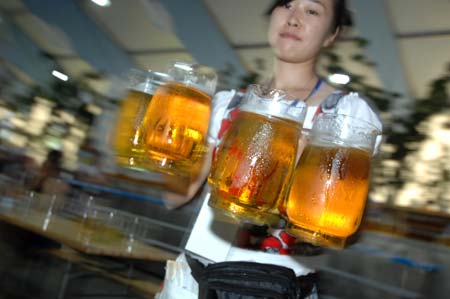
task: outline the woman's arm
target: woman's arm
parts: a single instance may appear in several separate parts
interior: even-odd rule
[[[214,145],[208,144],[207,152],[202,160],[196,163],[193,167],[193,172],[194,174],[188,177],[176,176],[167,176],[166,182],[168,189],[163,195],[163,199],[166,204],[166,207],[170,209],[177,208],[189,202],[197,193],[203,185],[209,173],[212,160],[212,154],[214,149]]]

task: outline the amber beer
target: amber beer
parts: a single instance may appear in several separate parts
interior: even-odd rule
[[[211,105],[211,96],[208,94],[194,87],[187,86],[181,83],[174,82],[170,82],[159,88],[154,95],[146,113],[142,126],[145,130],[145,146],[148,158],[156,169],[163,170],[170,169],[174,171],[186,171],[202,157],[206,149],[206,139],[210,115]]]
[[[293,172],[298,144],[300,136],[304,114],[300,113],[296,119],[290,115],[285,115],[275,108],[270,106],[271,101],[260,100],[269,104],[261,111],[256,108],[252,112],[248,105],[242,108],[227,131],[214,159],[208,180],[211,190],[209,205],[219,209],[232,217],[258,224],[274,224],[280,219],[276,210],[278,202],[287,195],[289,178]],[[283,103],[273,103],[282,107]]]
[[[130,89],[121,104],[121,106],[116,123],[116,127],[114,137],[118,164],[125,166],[135,166],[142,165],[146,158],[145,147],[144,132],[141,124],[144,118],[147,109],[153,95],[142,91],[134,90]]]
[[[341,147],[329,147],[317,145],[308,145],[302,155],[295,172],[286,207],[286,213],[291,224],[302,229],[292,229],[300,236],[310,241],[315,241],[310,239],[315,231],[319,235],[332,239],[346,238],[356,231],[360,223],[365,203],[369,185],[369,173],[371,161],[369,152],[360,149]]]
[[[356,231],[360,224],[368,192],[372,152],[376,136],[380,133],[371,125],[363,121],[348,116],[335,114],[320,114],[314,124],[311,133],[311,141],[305,148],[295,169],[288,197],[285,203],[286,215],[288,219],[288,231],[306,241],[316,245],[340,248],[345,246],[346,239]]]
[[[167,74],[156,72],[133,69],[128,72],[128,88],[122,101],[117,115],[115,128],[112,140],[116,154],[116,161],[119,165],[127,168],[142,169],[147,169],[145,141],[145,128],[141,127],[150,102],[156,89],[163,84],[169,78]]]

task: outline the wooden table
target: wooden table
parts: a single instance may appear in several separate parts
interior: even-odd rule
[[[176,258],[176,254],[138,241],[134,241],[130,250],[123,246],[124,240],[119,234],[112,238],[105,241],[105,238],[90,238],[87,242],[85,237],[86,231],[86,227],[81,221],[68,219],[58,215],[40,212],[31,209],[24,211],[13,210],[7,211],[4,210],[0,212],[0,220],[30,231],[61,243],[81,252],[88,254],[100,255],[154,261],[163,261]],[[103,232],[96,232],[100,234]]]
[[[160,289],[162,279],[148,274],[143,278],[130,277],[121,272],[109,269],[107,265],[114,261],[132,268],[135,263],[155,262],[163,269],[165,261],[176,259],[177,254],[148,244],[138,239],[131,242],[124,233],[117,229],[98,223],[93,226],[81,218],[60,211],[55,214],[51,208],[45,209],[38,209],[30,207],[18,197],[0,197],[0,220],[9,224],[53,240],[63,245],[61,249],[44,250],[44,253],[58,258],[66,262],[67,266],[63,273],[57,299],[61,299],[65,297],[68,284],[72,279],[77,277],[76,273],[72,274],[72,264],[85,271],[108,279],[135,290],[151,299]]]

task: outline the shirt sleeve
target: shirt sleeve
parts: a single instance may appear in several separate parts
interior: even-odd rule
[[[218,135],[221,127],[222,120],[226,116],[228,105],[229,107],[230,102],[236,94],[236,90],[231,90],[227,91],[223,91],[216,93],[212,100],[212,104],[211,115],[209,124],[208,137],[208,142],[216,145],[219,141]]]

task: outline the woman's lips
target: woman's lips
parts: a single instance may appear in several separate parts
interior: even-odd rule
[[[296,35],[292,33],[286,32],[280,34],[280,37],[288,39],[291,39],[296,41],[300,41],[302,39]]]

